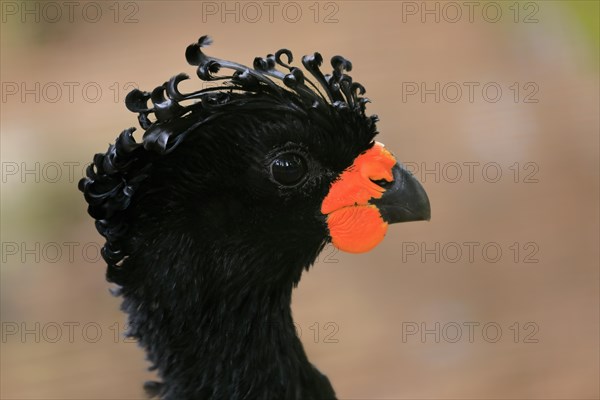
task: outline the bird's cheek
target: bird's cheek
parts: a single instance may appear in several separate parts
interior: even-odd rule
[[[383,239],[386,233],[388,225],[382,218],[380,212],[375,206],[369,205],[355,206],[341,208],[327,215],[327,223],[332,242],[340,250],[352,253],[361,253],[369,251],[378,245]]]

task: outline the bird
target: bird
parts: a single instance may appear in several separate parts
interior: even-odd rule
[[[309,361],[294,325],[291,308],[292,291],[327,244],[348,253],[364,253],[381,243],[391,223],[430,220],[430,203],[424,188],[381,142],[375,141],[377,116],[366,114],[365,88],[348,74],[353,64],[341,55],[331,57],[331,73],[322,73],[323,56],[317,52],[302,57],[302,67],[294,65],[293,53],[286,48],[253,60],[250,66],[209,56],[205,48],[213,42],[207,35],[186,48],[185,56],[203,85],[201,89],[184,93],[179,84],[192,78],[181,72],[150,92],[134,89],[125,97],[126,108],[136,114],[144,135],[136,137],[134,127],[123,130],[105,152],[96,154],[78,185],[99,233],[106,239],[101,253],[107,265],[106,278],[113,286],[113,294],[122,298],[121,308],[128,316],[128,336],[139,342],[159,380],[144,384],[148,396],[165,399],[256,400],[320,400],[337,398],[331,382]]]

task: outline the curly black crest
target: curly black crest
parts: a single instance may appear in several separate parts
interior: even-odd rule
[[[129,93],[126,99],[126,105],[129,110],[138,114],[139,124],[145,132],[140,143],[133,136],[134,128],[125,129],[104,154],[96,154],[86,173],[87,177],[80,180],[79,187],[89,205],[88,212],[96,221],[97,230],[107,239],[102,254],[109,267],[107,274],[109,280],[113,281],[119,265],[130,252],[130,243],[126,240],[127,230],[127,210],[138,187],[148,175],[153,160],[171,152],[191,133],[201,126],[229,112],[234,108],[244,108],[249,111],[262,109],[283,110],[303,115],[310,113],[325,119],[330,115],[342,112],[363,121],[373,131],[378,117],[365,115],[365,105],[369,100],[363,96],[365,88],[345,73],[352,70],[351,62],[340,56],[331,57],[332,73],[324,75],[320,69],[323,59],[319,53],[303,56],[302,61],[304,69],[310,73],[310,79],[302,69],[290,65],[293,60],[292,52],[284,48],[273,54],[255,58],[252,68],[233,62],[210,57],[203,52],[202,48],[212,43],[208,36],[202,36],[197,42],[187,47],[186,58],[189,64],[197,66],[197,75],[203,82],[218,82],[218,85],[183,94],[178,87],[181,82],[190,78],[185,74],[178,74],[149,93],[135,89]],[[217,76],[224,69],[234,71],[229,75]]]

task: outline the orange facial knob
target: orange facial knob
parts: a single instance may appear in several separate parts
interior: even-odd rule
[[[343,207],[352,206],[356,204],[367,204],[368,200],[374,198],[381,198],[384,189],[372,181],[377,180],[382,180],[393,181],[392,167],[397,163],[392,154],[380,143],[376,142],[374,146],[357,157],[352,165],[346,169],[332,185],[328,194],[322,203],[321,212],[327,214]]]

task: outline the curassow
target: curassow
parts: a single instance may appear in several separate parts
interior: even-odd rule
[[[133,137],[134,127],[124,130],[105,154],[96,154],[79,186],[89,204],[88,213],[95,219],[98,231],[107,239],[101,253],[108,264],[107,279],[119,286],[115,293],[123,297],[122,309],[129,314],[129,336],[137,339],[163,382],[146,383],[148,394],[171,400],[335,399],[331,383],[308,360],[295,328],[290,307],[293,288],[328,242],[347,252],[367,252],[382,240],[390,223],[430,219],[428,196],[415,178],[375,139],[377,117],[365,115],[365,89],[347,74],[353,65],[341,56],[331,58],[332,74],[322,74],[320,53],[302,57],[303,69],[291,66],[293,53],[286,49],[255,59],[252,68],[206,55],[202,49],[211,42],[205,35],[186,49],[187,62],[197,67],[197,76],[209,85],[192,93],[182,93],[178,85],[189,77],[181,73],[149,93],[135,89],[126,97],[126,108],[136,113],[144,134],[140,142]]]

